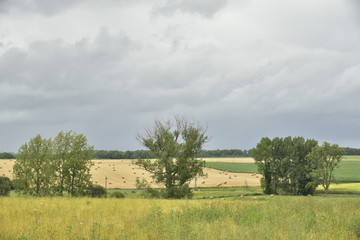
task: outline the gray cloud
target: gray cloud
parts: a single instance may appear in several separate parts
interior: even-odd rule
[[[360,101],[358,97],[359,90],[360,56],[356,40],[359,36],[352,17],[345,14],[346,7],[341,4],[323,10],[318,5],[309,15],[300,1],[295,8],[279,0],[269,9],[267,3],[261,0],[249,3],[244,7],[235,0],[221,6],[214,2],[197,1],[193,3],[182,1],[122,3],[119,12],[124,13],[128,10],[135,14],[125,21],[117,19],[119,10],[113,11],[112,5],[103,4],[101,13],[94,13],[94,2],[85,10],[74,5],[50,6],[57,9],[58,22],[63,18],[61,11],[67,8],[73,10],[73,16],[88,17],[89,23],[94,24],[89,16],[97,16],[96,35],[87,34],[75,40],[64,31],[64,37],[50,34],[44,38],[36,35],[24,36],[25,45],[3,44],[0,54],[0,132],[7,137],[0,138],[0,151],[14,151],[24,142],[38,133],[50,138],[61,130],[73,130],[86,134],[97,149],[135,149],[140,147],[135,138],[136,134],[151,124],[155,117],[166,118],[174,114],[181,114],[208,125],[208,131],[212,139],[207,148],[251,148],[261,137],[296,135],[330,141],[349,146],[358,146]],[[48,30],[55,26],[48,26],[42,21],[50,21],[41,10],[33,10],[38,12],[37,18]],[[160,7],[155,10],[167,14],[166,18],[151,18],[154,10],[152,3]],[[10,28],[6,41],[17,38],[21,31],[14,31]],[[220,8],[222,12],[210,21],[199,18],[196,13],[211,18]],[[331,16],[338,6],[342,14]],[[195,13],[177,16],[176,11]],[[11,27],[27,28],[32,26],[18,26],[16,21]],[[146,13],[148,16],[135,16],[137,12]],[[277,10],[280,6],[285,7],[285,12]],[[321,22],[314,27],[312,23],[317,21]],[[3,15],[8,24],[11,20]],[[348,26],[341,30],[342,23]],[[329,11],[330,15],[323,13]]]
[[[154,13],[156,14],[160,14],[169,15],[176,13],[178,11],[188,13],[196,13],[208,18],[212,18],[214,14],[218,12],[218,11],[226,6],[227,2],[226,0],[218,1],[220,0],[199,0],[195,1],[189,0],[167,0],[164,4],[156,6],[154,9]]]
[[[45,15],[53,15],[57,13],[65,10],[77,4],[84,0],[75,0],[77,1],[69,0],[56,1],[38,0],[29,0],[25,1],[19,0],[4,0],[0,1],[0,12],[3,12],[8,13],[13,11],[28,12],[39,12]]]

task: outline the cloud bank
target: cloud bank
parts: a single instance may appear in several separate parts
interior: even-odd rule
[[[299,136],[337,143],[344,146],[360,147],[359,130],[360,51],[358,43],[360,39],[359,23],[351,1],[297,1],[290,3],[284,0],[269,1],[189,1],[185,0],[167,1],[102,1],[64,1],[55,4],[48,1],[0,1],[0,117],[0,151],[16,151],[21,144],[39,133],[47,137],[53,136],[61,130],[73,130],[86,134],[96,149],[137,149],[141,147],[134,136],[153,123],[154,118],[165,118],[180,114],[208,125],[208,134],[212,137],[206,148],[251,148],[264,136]]]

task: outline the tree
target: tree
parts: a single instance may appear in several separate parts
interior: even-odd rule
[[[82,134],[77,134],[71,131],[67,132],[60,131],[53,141],[54,151],[53,163],[56,177],[55,188],[57,194],[62,195],[65,190],[72,196],[77,195],[82,195],[86,194],[87,188],[91,186],[90,176],[90,169],[92,165],[91,159],[93,154],[94,147],[88,145],[86,137]]]
[[[308,139],[306,140],[302,137],[295,137],[292,139],[291,156],[290,154],[291,162],[291,168],[290,178],[292,190],[295,194],[304,195],[313,194],[318,184],[316,182],[312,174],[311,174],[317,167],[316,163],[312,159],[307,156],[312,150],[312,149],[318,145],[317,141],[313,139]]]
[[[0,177],[0,196],[7,196],[10,192],[10,191],[14,189],[14,187],[10,179],[6,177]]]
[[[47,195],[50,193],[50,188],[53,181],[53,167],[51,163],[52,153],[51,139],[45,139],[38,135],[36,137],[31,139],[28,143],[23,144],[20,148],[13,169],[14,177],[16,188],[20,191],[29,194],[38,196]]]
[[[327,193],[332,180],[333,180],[333,172],[335,168],[342,159],[342,156],[345,152],[345,150],[340,148],[336,143],[332,145],[328,142],[324,142],[322,146],[318,146],[314,147],[309,155],[309,158],[314,160],[317,164],[317,168],[314,172],[315,176],[317,176],[320,183],[324,188],[326,193]]]
[[[195,123],[187,121],[183,118],[175,117],[175,121],[168,120],[166,121],[155,120],[154,126],[146,131],[145,135],[138,137],[139,142],[150,151],[152,155],[157,160],[153,161],[144,159],[139,159],[136,163],[154,175],[152,177],[156,183],[163,184],[165,187],[164,198],[176,198],[191,197],[191,191],[189,187],[189,182],[198,175],[203,176],[203,169],[205,162],[194,157],[201,152],[203,146],[209,138],[205,135],[206,129]]]
[[[252,152],[252,156],[255,160],[256,165],[257,164],[259,172],[261,173],[263,177],[261,179],[261,187],[262,187],[265,194],[269,194],[276,193],[275,189],[274,189],[272,181],[273,181],[273,173],[272,164],[273,160],[272,153],[272,140],[266,137],[263,137],[253,150]]]

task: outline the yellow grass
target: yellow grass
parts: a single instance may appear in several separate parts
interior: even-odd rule
[[[0,239],[49,239],[53,240],[72,239],[155,239],[192,239],[289,239],[347,239],[359,239],[360,231],[359,199],[352,198],[287,197],[276,197],[264,199],[256,197],[233,200],[160,200],[138,199],[100,199],[78,198],[0,198],[0,217],[1,221],[0,234]]]
[[[344,183],[338,184],[332,183],[329,189],[335,191],[342,190],[340,191],[345,191],[360,192],[360,183]]]

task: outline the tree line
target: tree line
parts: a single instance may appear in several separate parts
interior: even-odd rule
[[[259,171],[262,175],[261,183],[264,193],[268,194],[291,193],[291,194],[304,195],[313,194],[317,186],[321,184],[327,193],[330,184],[333,179],[333,171],[341,160],[344,153],[344,149],[339,148],[338,145],[325,142],[320,147],[315,139],[305,139],[302,137],[291,137],[281,138],[277,137],[272,139],[264,137],[252,151],[252,155],[258,167]]]
[[[112,150],[94,150],[92,157],[94,159],[144,159],[151,158],[151,152],[148,150],[130,150],[126,151]],[[203,158],[217,158],[224,157],[222,158],[233,157],[252,157],[252,149],[247,150],[235,149],[217,149],[215,150],[203,150],[199,153],[198,153],[196,157]],[[360,149],[357,148],[341,147],[339,148],[345,150],[344,155],[360,155]],[[0,159],[16,159],[16,154],[11,153],[7,152],[2,152],[4,153],[0,153]]]
[[[147,159],[152,158],[151,151],[149,150],[139,150],[129,151],[107,150],[95,150],[93,156],[94,159]],[[217,149],[215,150],[201,150],[196,156],[196,157],[201,158],[216,158],[225,157],[223,158],[230,157],[247,157],[251,156],[251,150],[229,149]]]

